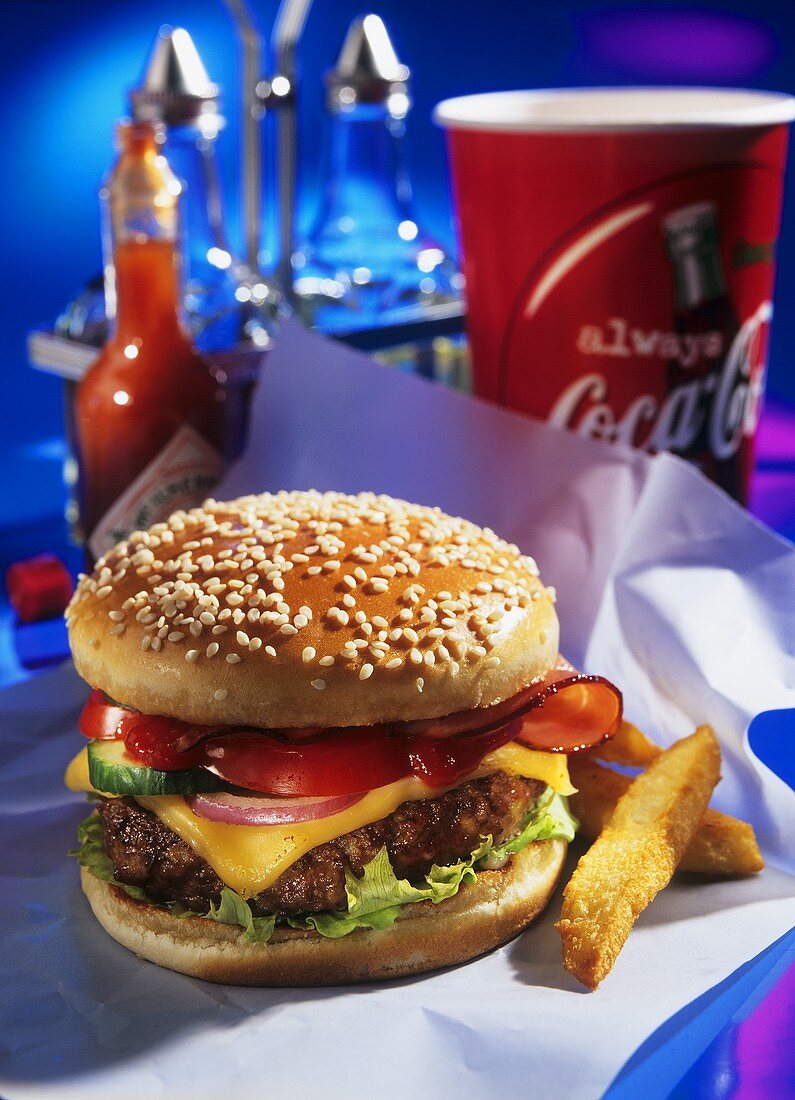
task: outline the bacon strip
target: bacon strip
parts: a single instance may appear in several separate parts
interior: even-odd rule
[[[486,734],[521,719],[520,731],[513,735],[529,747],[543,751],[570,753],[591,749],[614,736],[622,717],[622,695],[618,688],[604,678],[581,673],[560,657],[555,666],[544,676],[503,702],[489,707],[472,709],[436,718],[387,724],[382,727],[391,736],[443,739],[459,735]],[[205,741],[240,732],[258,732],[226,726],[187,726],[175,746],[182,753]],[[298,742],[317,738],[327,732],[314,728],[306,730],[288,729],[264,730],[260,732]]]

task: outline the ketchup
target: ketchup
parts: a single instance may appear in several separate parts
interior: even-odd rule
[[[90,556],[96,559],[135,529],[147,528],[180,508],[191,507],[210,495],[223,470],[225,446],[225,392],[206,360],[197,353],[182,321],[177,234],[177,207],[181,187],[158,148],[161,134],[155,124],[138,122],[119,125],[120,156],[104,193],[109,214],[114,278],[109,303],[115,290],[116,316],[114,332],[77,388],[76,403],[76,437],[81,525]]]

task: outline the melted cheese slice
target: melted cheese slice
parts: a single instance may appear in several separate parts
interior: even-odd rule
[[[317,846],[391,814],[402,802],[432,797],[443,790],[430,789],[416,777],[410,776],[368,793],[354,805],[341,812],[322,819],[281,826],[259,826],[237,825],[209,821],[194,814],[183,797],[178,795],[136,796],[138,802],[153,813],[208,862],[222,880],[246,898],[268,887],[299,858]],[[485,756],[477,770],[461,782],[499,770],[542,781],[563,795],[573,793],[565,755],[536,752],[513,742]],[[87,750],[83,749],[67,768],[65,782],[70,789],[92,791],[88,770]]]

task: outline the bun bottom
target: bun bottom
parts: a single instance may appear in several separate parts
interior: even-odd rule
[[[251,943],[236,927],[196,917],[175,919],[165,909],[134,900],[122,890],[98,879],[81,867],[81,885],[100,924],[117,941],[144,959],[185,974],[219,983],[261,986],[326,986],[387,979],[419,974],[475,958],[514,938],[542,912],[553,893],[565,859],[567,844],[562,840],[532,842],[503,869],[478,872],[476,882],[464,884],[456,895],[436,905],[430,902],[410,903],[392,926],[382,931],[358,930],[340,939],[327,939],[315,932],[277,928],[268,944]]]

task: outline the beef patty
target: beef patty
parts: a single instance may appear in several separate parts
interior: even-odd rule
[[[385,844],[396,875],[416,882],[435,864],[446,865],[468,857],[484,837],[491,835],[497,844],[512,837],[544,787],[542,782],[497,772],[432,798],[402,803],[391,815],[316,847],[295,862],[268,888],[252,899],[256,913],[286,915],[346,909],[345,868],[358,875]],[[130,797],[103,799],[97,804],[103,825],[105,846],[119,882],[143,888],[152,900],[160,902],[177,901],[195,911],[206,912],[210,901],[217,902],[224,884],[205,860],[154,815]]]

